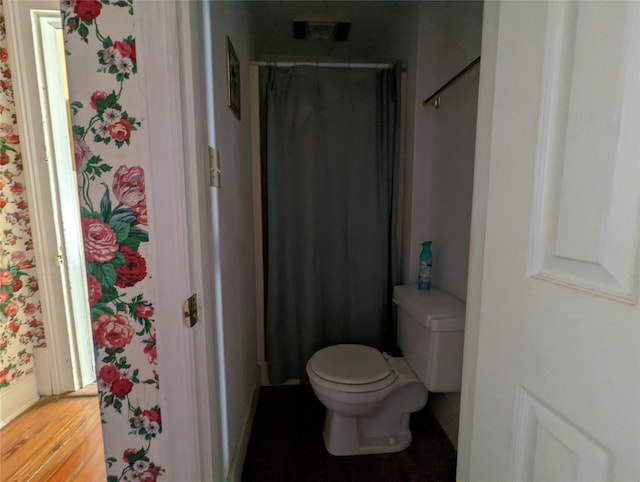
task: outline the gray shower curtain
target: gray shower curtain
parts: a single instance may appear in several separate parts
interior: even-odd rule
[[[315,350],[337,343],[360,343],[387,349],[393,349],[395,332],[391,307],[391,291],[398,278],[398,244],[395,238],[397,218],[399,123],[399,70],[302,66],[285,68],[268,66],[260,68],[261,121],[265,223],[266,349],[271,383],[280,383],[292,378],[306,379],[305,364]]]

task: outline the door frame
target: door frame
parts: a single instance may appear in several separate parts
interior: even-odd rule
[[[37,349],[35,359],[39,395],[53,395],[80,389],[82,385],[81,365],[79,360],[78,343],[74,322],[69,274],[61,265],[65,258],[62,226],[54,220],[61,220],[60,199],[51,181],[56,178],[53,165],[48,161],[47,144],[53,147],[51,127],[41,118],[41,111],[49,108],[45,100],[41,101],[39,83],[43,81],[43,72],[34,77],[28,56],[20,55],[20,44],[27,39],[32,42],[34,54],[42,59],[44,55],[31,30],[25,31],[23,23],[25,17],[29,18],[31,9],[43,1],[6,0],[4,5],[6,22],[9,56],[14,72],[14,91],[26,180],[37,273],[39,284],[44,329],[47,347]],[[43,19],[51,17],[51,9],[38,9],[34,12],[35,18]],[[44,125],[42,133],[31,126]]]
[[[159,440],[163,449],[166,480],[223,480],[221,404],[218,369],[218,334],[216,330],[216,300],[211,266],[213,243],[211,193],[208,184],[208,127],[206,98],[209,103],[205,81],[206,45],[209,39],[202,2],[163,1],[136,3],[136,31],[138,59],[142,68],[138,76],[145,99],[147,118],[144,153],[148,159],[171,159],[159,169],[145,171],[145,181],[150,215],[149,234],[155,253],[151,267],[158,350],[159,385],[163,414],[163,436]],[[193,293],[197,293],[198,321],[191,329],[184,324],[182,309],[183,303]]]
[[[464,350],[458,444],[457,479],[462,482],[471,480],[470,468],[472,455],[471,448],[476,380],[477,357],[479,340],[479,325],[482,297],[486,225],[489,190],[489,175],[491,164],[491,148],[495,77],[498,40],[498,26],[500,2],[484,2],[481,54],[482,61],[480,70],[475,152],[469,264],[467,291]]]

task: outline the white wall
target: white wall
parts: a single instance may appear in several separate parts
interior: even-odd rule
[[[222,187],[215,191],[219,216],[217,225],[218,239],[214,239],[218,244],[220,276],[219,283],[221,297],[219,311],[224,347],[224,385],[223,396],[226,400],[226,416],[228,439],[227,466],[243,433],[247,413],[254,391],[257,371],[256,343],[254,237],[253,227],[249,79],[249,64],[253,57],[252,48],[252,37],[249,30],[247,2],[210,2],[210,11],[212,41],[215,147],[220,151]],[[226,93],[226,71],[225,38],[228,34],[240,61],[241,95],[241,120],[237,119],[227,106]]]
[[[436,110],[432,107],[416,105],[411,208],[409,243],[405,248],[409,255],[405,257],[404,276],[407,281],[417,281],[417,266],[422,241],[432,240],[434,257],[433,282],[462,300],[466,299],[467,280],[477,101],[478,71],[476,70],[458,83],[442,96],[442,107]],[[419,20],[417,54],[416,103],[420,102],[433,93],[480,54],[482,19],[482,2],[421,2],[419,9]]]
[[[406,60],[405,56],[409,44],[415,44],[415,29],[417,6],[416,2],[390,1],[348,1],[344,2],[308,1],[266,1],[262,2],[251,2],[251,26],[256,42],[256,60],[286,60],[374,62],[389,62],[397,60]],[[293,38],[292,20],[321,21],[344,21],[352,24],[348,39],[344,41],[327,41],[297,40]]]
[[[422,2],[419,7],[417,52],[416,99],[413,167],[411,181],[410,221],[406,237],[404,275],[405,281],[416,282],[418,259],[423,241],[432,239],[434,259],[433,284],[466,301],[475,149],[475,141],[479,70],[470,73],[441,97],[442,105],[439,109],[421,105],[422,100],[429,96],[480,54],[482,23],[482,2]],[[430,394],[429,404],[435,416],[453,443],[457,446],[460,403],[460,394]]]

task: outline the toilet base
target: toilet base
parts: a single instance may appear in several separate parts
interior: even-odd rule
[[[341,414],[331,410],[327,410],[324,423],[323,435],[326,449],[330,454],[338,456],[390,453],[402,451],[411,444],[412,436],[409,427],[410,414],[404,414],[394,417],[395,420],[386,420],[381,422],[380,417],[358,417]]]

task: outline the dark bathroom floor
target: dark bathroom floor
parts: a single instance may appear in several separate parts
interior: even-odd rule
[[[329,482],[351,481],[374,482],[455,482],[456,451],[427,408],[412,415],[411,423],[413,441],[410,447],[400,453],[341,457],[332,456],[325,449],[322,436],[324,407],[317,401],[309,385],[262,387],[252,433],[245,461],[242,482]]]

